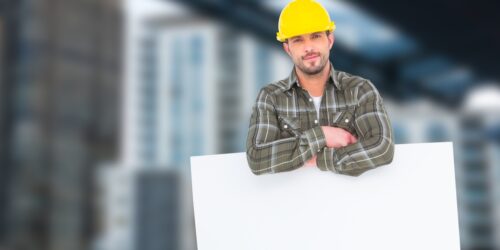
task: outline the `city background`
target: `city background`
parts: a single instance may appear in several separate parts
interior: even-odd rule
[[[192,203],[189,156],[243,152],[252,105],[260,87],[288,76],[294,66],[275,38],[279,14],[287,0],[232,0],[0,0],[0,249],[102,250],[197,249]],[[500,4],[493,1],[444,0],[411,2],[370,0],[321,0],[336,23],[335,42],[330,58],[335,68],[370,79],[381,93],[392,122],[396,144],[453,141],[461,243],[462,249],[500,249],[500,32],[498,28]]]

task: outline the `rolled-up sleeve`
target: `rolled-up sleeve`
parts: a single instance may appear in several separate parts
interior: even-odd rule
[[[322,151],[318,153],[317,162],[318,167],[324,171],[332,171],[341,174],[354,176],[358,176],[368,170],[391,163],[394,155],[394,142],[391,124],[390,120],[384,107],[383,100],[374,85],[369,81],[363,81],[357,88],[357,105],[355,113],[355,120],[354,124],[358,137],[357,143],[351,144],[345,147],[335,149],[325,147]]]

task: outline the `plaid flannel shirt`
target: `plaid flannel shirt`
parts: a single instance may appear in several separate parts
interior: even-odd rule
[[[294,69],[288,78],[269,84],[261,89],[259,93],[252,111],[246,146],[247,159],[252,172],[256,175],[294,170],[304,165],[306,161],[317,155],[316,164],[320,170],[355,176],[359,175],[366,171],[392,162],[394,151],[394,144],[391,124],[383,104],[383,100],[376,88],[369,80],[340,71],[335,71],[331,62],[330,73],[321,102],[319,120],[312,98],[305,89],[301,88]],[[341,148],[330,148],[326,146],[326,138],[320,126],[329,126],[338,127],[346,130],[358,138],[358,142]]]

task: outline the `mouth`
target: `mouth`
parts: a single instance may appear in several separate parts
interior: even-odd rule
[[[319,57],[319,55],[311,55],[303,58],[305,59],[303,60],[310,60],[315,59]]]

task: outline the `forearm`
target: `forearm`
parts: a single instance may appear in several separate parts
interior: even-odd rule
[[[295,137],[281,139],[263,142],[258,142],[255,135],[257,131],[250,130],[247,142],[247,160],[252,172],[257,175],[290,171],[298,168],[304,165],[304,162],[311,158],[321,149],[325,147],[326,141],[320,126],[307,130]]]
[[[317,164],[320,169],[324,171],[332,171],[341,174],[353,176],[358,176],[371,169],[391,163],[394,155],[394,144],[390,134],[377,134],[363,139],[355,143],[342,148],[326,148],[318,154]]]

